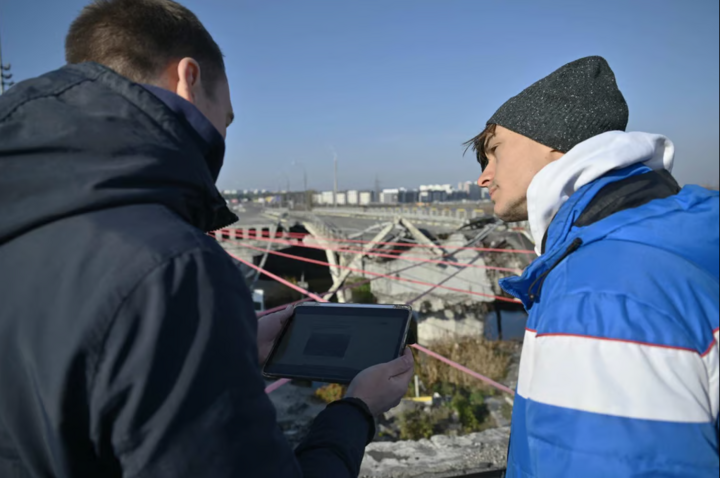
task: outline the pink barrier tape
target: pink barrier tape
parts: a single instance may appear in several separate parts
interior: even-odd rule
[[[262,317],[283,310],[289,306],[311,301],[313,299],[303,299],[297,301],[275,307],[258,313],[257,316]],[[382,278],[383,277],[373,277],[373,278],[362,280],[340,288],[336,292],[351,290]],[[423,265],[416,263],[409,266],[396,270],[390,272],[390,274],[397,274]],[[328,293],[328,292],[321,294],[324,295]]]
[[[291,381],[290,379],[279,379],[274,382],[266,387],[265,389],[265,393],[267,394],[271,393]]]
[[[336,252],[354,254],[364,254],[369,256],[393,259],[397,260],[417,262],[465,268],[473,268],[514,273],[523,273],[519,269],[494,266],[475,265],[462,262],[455,262],[410,256],[400,256],[384,253],[373,252],[358,250],[325,247],[320,245],[312,245],[277,239],[263,238],[253,238],[252,240],[277,244],[314,249],[325,250]]]
[[[447,245],[441,248],[457,250],[469,250],[481,252],[491,252],[506,253],[527,254],[534,255],[536,251],[528,250],[505,249],[458,246]],[[334,238],[313,236],[317,239],[324,240],[328,242],[341,243],[361,244],[366,244],[371,241],[367,241],[354,239]],[[386,245],[406,247],[411,246],[421,248],[430,248],[435,246],[424,244],[416,244],[393,242],[377,242],[378,245]],[[301,239],[310,234],[298,233],[286,233],[287,236],[294,239]],[[268,234],[253,235],[249,234],[245,239],[255,239],[259,237],[269,237]],[[224,233],[230,235],[229,229],[223,229]]]
[[[440,355],[418,344],[413,344],[412,347],[438,360],[439,360],[456,369],[482,381],[495,388],[514,396],[515,392],[511,389],[467,368]]]
[[[521,303],[518,299],[514,299],[462,289],[405,278],[392,276],[387,274],[383,274],[346,266],[329,264],[328,262],[320,261],[313,259],[305,258],[284,253],[277,251],[269,251],[245,244],[239,244],[243,247],[265,253],[267,253],[300,261],[330,267],[332,267],[375,276],[397,281],[438,288],[455,292],[472,295],[492,298],[499,301],[514,303]],[[292,289],[299,290],[296,286],[292,285]],[[257,268],[254,264],[252,267]]]
[[[311,301],[311,299],[305,299],[301,300],[282,305],[269,309],[257,313],[258,318],[275,313],[281,311],[285,310],[287,307]]]
[[[267,276],[319,302],[328,302],[321,297],[304,289],[293,284],[285,280],[280,277],[265,270],[231,253],[227,253],[232,257],[237,260]]]

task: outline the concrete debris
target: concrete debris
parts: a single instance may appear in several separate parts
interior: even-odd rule
[[[485,269],[480,268],[486,264],[483,257],[478,258],[478,252],[465,250],[457,253],[454,258],[460,263],[466,263],[475,260],[474,265],[479,267],[467,267],[454,277],[442,285],[463,291],[467,290],[482,294],[493,295],[493,284],[489,281]],[[392,303],[400,303],[413,299],[427,290],[428,286],[385,279],[379,279],[372,282],[372,292],[381,302]],[[401,272],[396,275],[402,278],[434,284],[442,282],[459,269],[449,265],[438,265],[417,263],[421,265],[405,272]],[[371,272],[386,274],[392,274],[401,267],[413,264],[401,260],[404,256],[435,260],[439,258],[427,248],[413,248],[399,256],[400,260],[384,261],[364,261],[365,269]],[[470,295],[464,292],[458,292],[442,288],[436,288],[427,298],[441,301],[445,306],[478,302],[491,302],[493,298],[477,295]],[[461,246],[466,243],[464,237],[460,235],[453,235],[450,239],[442,244],[443,247],[452,246]],[[448,251],[454,251],[451,247]]]
[[[361,478],[431,478],[456,475],[502,468],[505,464],[510,431],[509,427],[504,427],[456,437],[450,437],[442,435],[434,436],[428,440],[372,443],[367,447],[360,474]]]

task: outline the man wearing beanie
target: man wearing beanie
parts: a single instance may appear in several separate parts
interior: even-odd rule
[[[717,477],[720,467],[718,452],[719,365],[718,361],[720,208],[719,194],[696,186],[679,187],[671,174],[674,157],[674,143],[660,135],[626,131],[629,110],[606,60],[591,56],[566,65],[506,102],[488,122],[485,130],[470,142],[483,169],[479,184],[490,191],[496,215],[507,222],[528,220],[539,257],[521,276],[501,280],[502,288],[522,301],[529,313],[513,415],[507,477]]]

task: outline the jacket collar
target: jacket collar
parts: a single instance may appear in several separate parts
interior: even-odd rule
[[[499,284],[506,292],[521,300],[526,309],[530,309],[533,305],[531,285],[535,283],[542,275],[546,274],[562,260],[568,251],[579,238],[584,246],[599,239],[600,235],[589,227],[580,227],[575,224],[586,208],[602,189],[611,184],[635,176],[651,172],[650,168],[642,164],[636,164],[629,167],[611,171],[600,178],[582,187],[564,202],[551,222],[547,231],[546,246],[546,252],[537,259],[519,276],[502,279]]]
[[[187,121],[191,127],[195,130],[203,141],[202,150],[214,181],[217,181],[221,169],[223,164],[225,149],[225,141],[223,137],[206,117],[200,111],[196,106],[178,95],[168,90],[152,85],[146,84],[142,84],[143,87],[150,92],[160,100],[172,111],[179,117]]]
[[[527,190],[528,215],[531,232],[534,238],[538,255],[542,255],[541,244],[551,222],[566,201],[585,186],[602,177],[608,172],[624,168],[636,164],[643,164],[654,170],[672,170],[674,158],[674,144],[664,136],[639,132],[611,131],[591,138],[579,144],[558,160],[545,167],[535,177]]]

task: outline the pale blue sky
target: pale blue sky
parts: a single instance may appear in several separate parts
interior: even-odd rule
[[[302,171],[291,162],[301,162],[307,167],[310,188],[332,188],[332,147],[338,152],[340,188],[371,188],[378,173],[384,187],[411,187],[427,183],[455,183],[476,178],[479,170],[471,155],[462,156],[462,142],[478,133],[492,114],[504,101],[565,63],[590,54],[606,56],[630,105],[630,129],[666,134],[677,144],[676,177],[683,183],[718,183],[719,166],[719,2],[715,0],[492,1],[480,0],[187,0],[183,3],[198,15],[225,52],[237,120],[229,132],[226,165],[219,182],[222,188],[278,188],[289,178],[293,189],[302,189]],[[0,0],[0,29],[5,63],[11,62],[16,80],[27,79],[63,65],[63,45],[66,29],[87,0]]]

